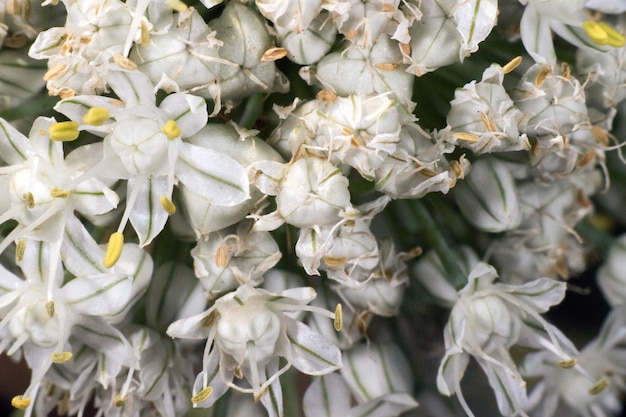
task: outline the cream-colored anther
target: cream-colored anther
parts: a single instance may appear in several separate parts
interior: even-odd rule
[[[269,49],[263,54],[263,55],[261,59],[262,62],[272,62],[280,59],[286,56],[287,56],[288,52],[287,49],[280,47],[273,47]]]
[[[209,386],[208,386],[199,391],[198,393],[191,397],[191,401],[193,404],[197,404],[201,403],[205,401],[211,396],[213,392],[213,388]]]
[[[70,352],[57,352],[52,354],[52,362],[56,364],[62,364],[67,362],[72,358],[73,354]]]
[[[340,303],[338,303],[335,310],[334,327],[334,328],[337,332],[341,331],[343,327],[343,323],[342,306]]]
[[[549,75],[553,72],[552,71],[551,67],[547,66],[543,66],[538,73],[535,78],[534,83],[535,87],[540,88],[543,84],[548,75]]]
[[[103,107],[95,106],[96,107],[91,107],[83,117],[82,119],[83,123],[93,126],[101,126],[105,121],[109,119],[110,115],[109,110]]]
[[[34,196],[31,192],[25,192],[22,196],[26,204],[27,208],[32,209],[35,207],[35,203]]]
[[[506,64],[502,67],[503,71],[504,74],[508,74],[514,70],[520,65],[522,61],[522,57],[521,56],[517,56],[511,60]]]
[[[166,135],[169,140],[172,140],[180,136],[182,132],[174,120],[168,120],[165,124],[162,129],[162,132]]]
[[[120,232],[114,232],[109,239],[103,263],[104,268],[110,268],[114,266],[119,259],[123,248],[124,240],[124,235]]]
[[[570,369],[574,367],[577,363],[577,360],[572,358],[573,359],[564,360],[560,360],[558,363],[559,367],[560,367],[563,369]]]
[[[68,198],[70,194],[70,192],[61,188],[53,187],[50,191],[50,196],[56,198]]]
[[[23,260],[24,255],[26,247],[26,243],[25,239],[19,239],[16,244],[15,258],[16,262],[19,262]]]
[[[79,134],[79,123],[72,121],[65,121],[63,122],[59,122],[52,125],[48,128],[48,132],[51,140],[64,142],[67,141],[72,141],[78,138]]]
[[[597,395],[604,391],[607,387],[609,383],[607,379],[606,378],[602,378],[595,384],[588,391],[590,395]]]
[[[159,197],[162,208],[170,215],[173,215],[176,211],[176,207],[174,203],[167,197],[163,195]]]
[[[54,301],[47,301],[45,304],[46,310],[49,317],[52,318],[55,316],[55,305]]]
[[[129,59],[118,53],[113,55],[113,59],[114,63],[123,69],[130,70],[132,71],[137,70],[137,65]]]
[[[471,142],[476,142],[479,140],[479,136],[475,134],[471,133],[463,132],[453,132],[453,137],[457,139],[466,141]]]
[[[13,397],[11,401],[11,405],[15,408],[22,410],[24,410],[30,406],[31,402],[31,398],[29,397],[25,397],[21,395],[18,395]]]

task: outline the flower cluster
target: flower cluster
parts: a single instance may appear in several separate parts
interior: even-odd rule
[[[626,389],[626,275],[622,272],[623,238],[610,249],[593,200],[610,213],[623,197],[613,193],[623,176],[619,123],[626,93],[626,6],[618,0],[275,0],[10,0],[0,3],[0,192],[0,353],[25,362],[31,371],[30,383],[10,401],[27,416],[62,415],[132,417],[184,417],[195,407],[233,415],[283,417],[301,407],[305,417],[356,416],[396,417],[419,406],[438,415],[458,415],[432,395],[457,396],[459,415],[488,415],[464,389],[464,375],[474,360],[494,395],[486,396],[502,416],[613,416]],[[566,298],[567,281],[592,267],[592,243],[607,254],[596,281],[611,309],[601,330],[581,348],[545,316]],[[439,371],[428,376],[417,363],[435,356]],[[427,356],[424,346],[437,347]]]

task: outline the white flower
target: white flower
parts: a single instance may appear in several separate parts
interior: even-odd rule
[[[468,416],[474,416],[462,396],[460,383],[471,356],[475,359],[482,368],[496,397],[500,412],[504,415],[523,415],[527,402],[525,384],[508,350],[512,346],[518,344],[554,352],[556,364],[565,367],[575,364],[576,349],[556,328],[545,321],[540,315],[563,299],[566,285],[543,277],[522,286],[493,283],[497,276],[495,269],[484,263],[478,263],[470,273],[467,285],[457,293],[459,297],[451,312],[444,333],[446,352],[439,367],[437,385],[440,392],[445,395],[456,394]]]
[[[282,255],[275,240],[268,232],[252,230],[253,223],[249,221],[242,221],[238,225],[211,233],[199,240],[196,246],[191,252],[194,262],[195,273],[206,292],[208,296],[212,297],[223,292],[235,290],[238,286],[244,283],[256,286],[263,280],[263,274],[270,269],[278,262]]]
[[[139,236],[141,245],[147,245],[161,232],[168,218],[176,209],[171,200],[174,185],[177,180],[195,190],[201,196],[211,202],[227,206],[239,204],[249,198],[249,185],[246,173],[242,166],[233,159],[221,153],[183,141],[199,131],[206,123],[208,116],[204,98],[182,93],[174,93],[164,98],[157,107],[152,85],[146,76],[140,72],[113,72],[108,75],[108,83],[124,103],[100,96],[79,96],[61,101],[55,108],[75,121],[83,122],[79,127],[104,136],[104,158],[94,169],[103,177],[128,180],[126,208],[117,233],[121,233],[129,219]]]
[[[475,161],[468,176],[453,189],[453,196],[464,217],[479,230],[496,233],[517,228],[522,220],[522,213],[518,197],[518,193],[513,176],[506,165],[493,158],[483,158]]]
[[[525,357],[521,369],[523,374],[530,378],[539,378],[530,395],[531,407],[531,415],[536,416],[562,415],[566,414],[587,417],[607,417],[617,415],[622,407],[621,395],[624,389],[624,377],[626,376],[625,355],[623,344],[626,339],[626,310],[622,307],[611,311],[598,335],[581,350],[575,369],[569,370],[554,365],[556,359],[551,352],[532,353]]]
[[[317,378],[308,388],[303,399],[303,409],[306,417],[333,417],[337,416],[352,417],[362,416],[395,417],[416,407],[417,403],[410,395],[404,392],[392,392],[379,396],[375,396],[369,400],[359,400],[356,405],[351,402],[351,391],[342,377],[334,373]],[[323,408],[320,404],[324,404]]]
[[[103,158],[102,145],[95,144],[77,148],[65,157],[62,143],[50,139],[61,124],[50,118],[41,117],[35,120],[28,139],[5,121],[0,118],[0,141],[1,159],[9,165],[0,168],[0,174],[3,178],[2,185],[7,204],[4,211],[0,216],[0,223],[13,218],[19,224],[4,239],[0,244],[0,252],[4,250],[11,242],[26,238],[51,242],[59,247],[64,239],[64,231],[67,223],[76,218],[75,211],[86,216],[99,215],[113,210],[117,206],[118,196],[109,187],[114,181],[101,180],[89,169]],[[54,270],[57,266],[52,265],[50,269]]]
[[[198,376],[194,385],[192,402],[196,406],[209,407],[230,388],[246,393],[250,393],[266,407],[270,416],[282,416],[282,397],[279,376],[292,366],[304,373],[318,375],[329,373],[341,367],[341,355],[339,350],[329,341],[302,323],[292,318],[290,312],[311,311],[321,313],[340,321],[339,316],[319,308],[306,305],[316,297],[313,288],[294,288],[275,294],[243,284],[236,291],[219,298],[209,310],[198,315],[175,322],[168,328],[168,334],[173,337],[207,339],[203,361],[203,370]],[[244,377],[251,387],[247,388],[232,383],[235,376]],[[284,358],[286,362],[279,370],[279,358]]]
[[[280,226],[283,222],[299,227],[333,224],[340,220],[344,211],[350,207],[350,194],[348,188],[348,180],[337,167],[327,160],[314,157],[303,157],[287,164],[283,164],[270,162],[253,164],[251,168],[255,171],[256,185],[263,192],[270,195],[276,195],[277,211],[263,216],[256,216],[257,222],[255,226],[256,230],[272,230]]]
[[[515,105],[503,86],[504,75],[520,62],[515,60],[503,67],[494,64],[484,71],[481,82],[472,81],[460,89],[455,90],[455,97],[451,103],[451,108],[447,118],[448,125],[452,131],[452,141],[479,154],[499,151],[530,150],[530,144],[526,135],[519,132],[518,125],[522,122],[524,115]]]

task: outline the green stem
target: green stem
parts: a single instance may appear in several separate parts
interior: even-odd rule
[[[244,108],[243,113],[240,118],[239,123],[240,126],[247,129],[251,129],[261,114],[263,109],[263,103],[265,95],[264,93],[259,93],[251,96],[246,100]]]
[[[467,282],[467,277],[462,271],[456,254],[449,246],[445,238],[434,219],[422,200],[412,200],[410,205],[413,213],[420,224],[429,244],[436,252],[446,271],[448,280],[456,288],[462,288]]]
[[[301,407],[297,390],[296,372],[292,368],[281,376],[281,384],[283,392],[283,397],[284,415],[287,416],[299,417],[301,414]]]

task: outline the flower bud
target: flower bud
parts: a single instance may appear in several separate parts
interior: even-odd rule
[[[479,159],[472,165],[472,169],[464,182],[459,182],[453,191],[456,202],[465,218],[480,230],[495,233],[514,229],[521,223],[522,217],[513,176],[505,166],[494,159]]]

